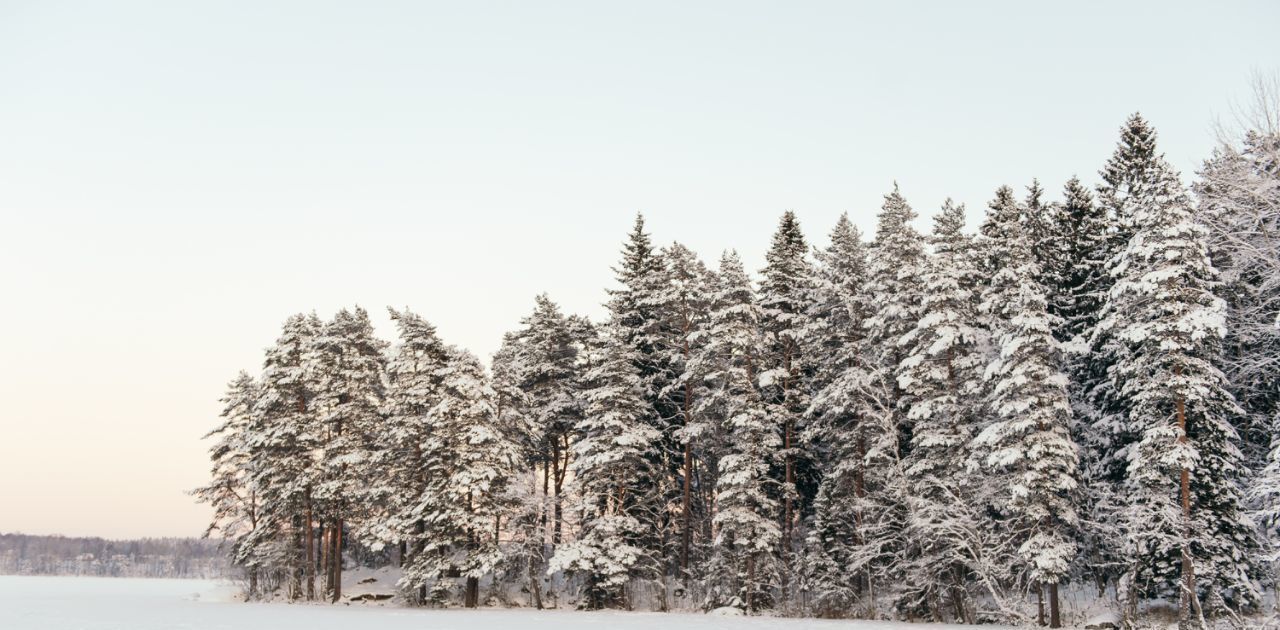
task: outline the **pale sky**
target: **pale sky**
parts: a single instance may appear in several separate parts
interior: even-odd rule
[[[882,196],[897,179],[909,201],[927,217],[948,195],[967,203],[974,218],[999,184],[1024,186],[1037,176],[1054,197],[1073,172],[1093,184],[1127,114],[1140,109],[1159,130],[1162,148],[1188,178],[1213,145],[1213,122],[1246,96],[1251,73],[1280,65],[1280,2],[896,3],[888,9],[843,2],[401,2],[77,2],[0,0],[0,531],[119,537],[199,534],[209,513],[184,493],[205,481],[208,461],[200,436],[215,424],[224,385],[241,368],[256,371],[281,322],[293,312],[363,304],[389,338],[385,305],[409,306],[437,324],[444,338],[487,357],[544,290],[568,310],[599,317],[619,247],[636,211],[644,211],[656,242],[684,241],[710,261],[733,246],[757,269],[780,212],[795,209],[811,239],[820,243],[842,210],[869,232]]]

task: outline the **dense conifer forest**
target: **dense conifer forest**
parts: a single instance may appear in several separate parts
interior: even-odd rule
[[[208,531],[225,539],[230,561],[245,576],[248,597],[340,601],[344,572],[361,567],[398,567],[400,595],[407,604],[708,610],[730,606],[750,614],[1063,625],[1067,592],[1130,623],[1166,609],[1188,628],[1267,612],[1274,602],[1280,497],[1280,130],[1270,116],[1225,141],[1193,175],[1178,174],[1161,153],[1153,125],[1136,113],[1124,122],[1110,158],[1100,146],[1097,181],[1021,182],[994,190],[979,226],[965,226],[965,206],[951,201],[931,211],[931,230],[895,184],[887,190],[871,235],[844,217],[817,236],[793,211],[781,214],[762,270],[747,269],[733,250],[704,258],[679,243],[658,244],[641,216],[625,236],[601,322],[564,312],[549,295],[531,295],[531,309],[487,362],[441,338],[424,311],[390,310],[399,338],[379,340],[364,308],[290,316],[257,373],[240,373],[227,386],[221,422],[211,433],[212,479],[195,493],[216,512]]]

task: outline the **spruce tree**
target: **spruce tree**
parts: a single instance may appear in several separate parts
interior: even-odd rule
[[[853,435],[846,438],[850,448],[839,467],[854,467],[846,477],[853,483],[853,500],[849,503],[858,532],[845,563],[845,570],[861,578],[860,590],[868,605],[879,599],[896,605],[905,574],[906,532],[909,519],[908,491],[904,457],[909,449],[911,426],[908,397],[898,383],[897,374],[908,353],[900,340],[914,329],[921,313],[922,280],[926,261],[923,239],[911,224],[917,216],[896,187],[886,197],[878,218],[876,238],[868,251],[868,277],[862,298],[869,316],[864,320],[866,368],[846,371],[837,388],[824,398],[858,413]]]
[[[734,605],[751,613],[769,605],[779,570],[777,563],[781,534],[777,518],[779,506],[772,488],[777,483],[769,476],[770,463],[781,443],[756,383],[764,346],[761,333],[762,310],[756,305],[751,283],[735,252],[728,252],[722,257],[710,314],[705,344],[697,357],[705,388],[699,397],[698,412],[721,420],[726,443],[719,463],[715,496],[716,557],[712,561],[722,571],[708,571],[708,579],[728,578],[727,600],[712,603]]]
[[[809,384],[813,393],[806,414],[806,427],[800,438],[823,474],[813,504],[813,518],[806,537],[801,578],[811,598],[811,609],[824,616],[845,615],[854,604],[856,576],[850,576],[843,566],[856,539],[856,522],[852,504],[861,489],[861,462],[856,453],[860,397],[845,397],[848,375],[865,376],[865,362],[862,351],[867,306],[862,299],[867,267],[866,248],[857,229],[843,213],[830,233],[829,246],[815,252],[816,265],[804,345],[814,370]]]
[[[1137,227],[1137,214],[1145,207],[1152,205],[1159,186],[1160,171],[1164,169],[1162,156],[1156,154],[1156,133],[1139,114],[1135,113],[1127,120],[1114,153],[1100,173],[1103,183],[1098,186],[1098,203],[1106,211],[1111,227],[1106,250],[1105,274],[1099,278],[1098,289],[1101,295],[1109,295],[1110,289],[1118,276],[1123,252],[1127,249]],[[1128,400],[1121,392],[1123,386],[1116,365],[1125,358],[1126,346],[1096,326],[1089,332],[1091,372],[1083,384],[1090,424],[1088,433],[1095,471],[1091,473],[1096,491],[1103,491],[1099,486],[1109,483],[1114,489],[1123,484],[1129,449],[1140,437],[1130,429],[1127,420],[1129,415]],[[1098,514],[1099,518],[1110,518],[1104,514]]]
[[[765,346],[758,378],[770,415],[778,427],[781,445],[778,455],[782,465],[780,492],[782,496],[781,520],[784,552],[790,552],[791,538],[801,512],[807,509],[806,501],[813,495],[814,475],[807,455],[799,445],[803,415],[809,404],[806,380],[809,369],[803,350],[813,273],[808,257],[808,248],[795,213],[788,211],[782,216],[767,253],[759,297]]]
[[[1074,176],[1064,184],[1062,204],[1054,204],[1052,238],[1058,242],[1059,257],[1052,261],[1056,267],[1045,275],[1054,283],[1045,287],[1050,297],[1049,311],[1060,323],[1054,334],[1063,343],[1086,338],[1098,319],[1109,281],[1105,278],[1109,246],[1108,221],[1105,208],[1095,203],[1090,191]]]
[[[474,354],[450,347],[439,387],[438,401],[427,411],[428,434],[424,444],[424,473],[429,482],[413,509],[426,524],[423,548],[406,564],[402,584],[421,587],[428,580],[456,573],[465,578],[464,605],[469,608],[478,606],[479,580],[497,567],[502,558],[497,536],[501,520],[511,507],[507,489],[512,480],[517,451],[498,426],[493,391],[482,366]]]
[[[577,539],[556,549],[549,568],[583,577],[585,608],[630,607],[626,587],[633,578],[656,578],[661,559],[652,547],[656,488],[644,481],[653,477],[652,465],[661,434],[648,422],[649,409],[642,380],[636,369],[636,352],[617,331],[610,330],[595,344],[587,373],[586,408],[573,430],[577,438],[573,446],[572,477],[582,526]]]
[[[1106,449],[1093,433],[1093,421],[1097,417],[1089,397],[1093,384],[1106,380],[1106,364],[1091,353],[1089,339],[1098,321],[1110,282],[1107,270],[1111,237],[1106,208],[1094,202],[1092,194],[1075,176],[1064,184],[1062,204],[1054,204],[1054,235],[1058,242],[1058,257],[1054,260],[1055,270],[1042,276],[1052,283],[1045,286],[1049,302],[1049,313],[1055,320],[1055,336],[1064,346],[1064,367],[1069,376],[1068,393],[1072,408],[1072,436],[1081,449],[1078,502],[1080,552],[1083,560],[1081,571],[1095,580],[1099,594],[1103,593],[1120,560],[1116,543],[1119,535],[1112,517],[1118,498],[1113,478],[1109,476]]]
[[[1280,134],[1263,126],[1247,132],[1237,146],[1224,143],[1200,169],[1200,180],[1195,186],[1203,219],[1207,225],[1211,258],[1221,273],[1217,292],[1227,302],[1227,336],[1224,341],[1221,364],[1231,391],[1245,412],[1233,418],[1240,437],[1244,459],[1253,475],[1247,486],[1255,521],[1273,551],[1280,543],[1280,388],[1276,385],[1280,380]],[[1266,557],[1271,563],[1270,582],[1274,585],[1280,576],[1279,556],[1273,552]]]
[[[819,395],[841,377],[845,371],[857,365],[861,359],[859,351],[864,333],[862,324],[866,316],[866,306],[861,299],[867,271],[866,249],[859,231],[843,213],[831,231],[828,247],[815,252],[816,265],[813,276],[812,292],[807,317],[803,351],[809,356],[812,372],[809,381],[811,391]],[[831,436],[826,433],[827,427],[848,422],[850,418],[837,418],[821,413],[815,415],[812,403],[807,415],[811,417],[802,438],[813,457],[824,468],[830,461]]]
[[[614,269],[618,287],[609,291],[609,322],[623,343],[635,350],[633,358],[644,387],[644,395],[650,409],[646,419],[661,435],[659,448],[654,451],[651,469],[654,477],[647,481],[657,487],[664,500],[683,503],[682,479],[686,447],[679,435],[684,423],[685,389],[681,384],[680,365],[684,359],[681,315],[692,316],[688,311],[673,313],[671,309],[682,310],[672,293],[673,272],[662,252],[654,248],[641,215],[637,214],[632,230],[623,246],[622,258]],[[666,552],[671,567],[684,566],[683,543],[683,519],[669,519],[664,516],[659,526],[662,538],[671,543]],[[682,259],[681,264],[691,263]]]
[[[908,353],[897,369],[897,384],[912,402],[906,416],[912,424],[911,448],[905,467],[912,514],[907,531],[911,547],[905,588],[917,599],[911,606],[927,608],[937,618],[945,603],[955,620],[973,620],[968,588],[972,535],[981,519],[971,491],[975,481],[966,473],[983,365],[982,347],[985,336],[980,329],[970,279],[974,272],[971,237],[963,233],[965,208],[948,199],[934,219],[933,256],[928,260],[923,277],[921,315],[914,328],[899,340]]]
[[[1194,187],[1200,201],[1200,214],[1207,226],[1211,259],[1222,275],[1216,292],[1227,301],[1228,332],[1224,344],[1222,368],[1227,375],[1231,390],[1246,412],[1235,420],[1247,461],[1257,469],[1273,446],[1274,419],[1280,407],[1280,328],[1280,134],[1257,130],[1248,132],[1238,146],[1223,144],[1200,169],[1200,180]]]
[[[1124,432],[1138,439],[1125,451],[1124,506],[1121,516],[1126,535],[1126,594],[1129,614],[1136,613],[1139,597],[1176,596],[1180,602],[1180,615],[1183,625],[1201,625],[1204,614],[1226,605],[1251,606],[1258,598],[1251,581],[1255,535],[1241,511],[1239,439],[1228,418],[1240,412],[1219,369],[1221,340],[1225,333],[1225,303],[1213,293],[1217,273],[1208,257],[1207,230],[1197,218],[1175,172],[1160,158],[1156,158],[1133,201],[1136,233],[1112,267],[1115,282],[1097,332],[1121,348],[1112,381],[1127,410]],[[1207,612],[1200,605],[1207,596]]]
[[[706,469],[706,450],[698,435],[703,425],[693,417],[698,376],[690,368],[703,340],[711,291],[711,273],[693,251],[678,242],[662,249],[661,257],[665,263],[665,279],[656,297],[659,310],[668,319],[663,328],[668,334],[663,344],[665,355],[661,362],[670,368],[671,380],[661,395],[668,400],[678,403],[675,420],[663,426],[672,431],[672,438],[679,443],[678,468],[674,472],[678,481],[680,512],[680,541],[679,568],[688,578],[695,531],[707,528],[698,526],[709,524],[711,506],[705,502],[695,500],[695,496],[707,496],[705,489],[697,487],[694,471],[696,466]]]
[[[1046,295],[1038,280],[1041,275],[1028,237],[1018,223],[1010,223],[998,231],[1003,242],[992,243],[992,250],[1004,253],[1003,266],[990,283],[982,308],[992,317],[997,356],[985,371],[990,383],[988,405],[995,418],[973,439],[999,492],[997,502],[1008,516],[1003,525],[1018,545],[1019,561],[1038,594],[1043,584],[1048,586],[1050,627],[1061,627],[1058,584],[1066,578],[1076,551],[1073,529],[1077,522],[1075,498],[1078,451],[1070,433],[1071,409],[1067,393],[1067,378],[1061,369],[1058,343],[1053,336],[1054,323],[1047,311]]]

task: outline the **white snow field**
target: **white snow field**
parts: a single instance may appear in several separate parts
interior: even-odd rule
[[[526,609],[434,610],[371,605],[298,605],[279,603],[244,603],[231,600],[233,588],[213,581],[109,578],[0,576],[0,630],[287,630],[293,628],[316,630],[633,630],[656,628],[667,630],[940,630],[957,626],[858,621],[730,617],[683,613],[540,611]]]

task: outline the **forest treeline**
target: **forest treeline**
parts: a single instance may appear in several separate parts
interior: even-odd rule
[[[1039,183],[997,189],[975,234],[965,229],[965,207],[949,201],[934,213],[927,235],[896,185],[885,195],[874,233],[866,237],[844,216],[815,247],[792,212],[783,214],[757,277],[730,250],[711,266],[679,243],[656,247],[639,216],[624,243],[603,322],[565,313],[543,294],[485,367],[477,357],[442,340],[427,319],[408,311],[390,311],[400,335],[393,345],[377,338],[364,309],[343,310],[327,321],[307,313],[289,317],[257,376],[242,372],[228,387],[221,424],[212,433],[213,480],[196,494],[216,509],[210,532],[221,532],[254,597],[340,598],[343,563],[397,562],[407,601],[480,605],[490,600],[541,607],[560,597],[581,607],[734,608],[796,615],[1063,624],[1062,589],[1092,594],[1132,623],[1163,605],[1174,606],[1185,628],[1259,612],[1277,577],[1274,542],[1280,517],[1280,416],[1280,129],[1266,120],[1214,151],[1188,186],[1158,150],[1156,131],[1137,114],[1127,120],[1094,188],[1072,177],[1053,201]]]
[[[232,576],[232,568],[217,541],[186,538],[154,538],[131,540],[113,540],[57,536],[43,536],[9,533],[0,535],[0,575],[41,575],[115,577],[216,579]]]

